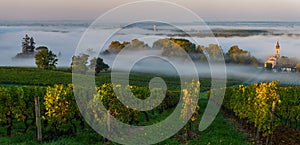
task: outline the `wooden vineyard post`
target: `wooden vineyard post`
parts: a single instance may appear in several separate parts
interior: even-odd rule
[[[110,137],[111,133],[110,119],[110,114],[108,109],[107,114],[107,136]]]
[[[259,128],[257,126],[255,141],[256,139],[256,143],[259,143],[260,136],[259,135]]]
[[[274,118],[275,114],[275,111],[276,103],[277,102],[273,101],[272,106],[271,122],[271,131],[270,144],[272,144],[273,133],[273,129],[275,117]]]
[[[104,144],[106,140],[110,138],[111,133],[110,118],[110,114],[108,109],[107,111],[106,126],[106,137],[103,137],[103,142]]]
[[[36,119],[37,135],[37,140],[40,142],[42,142],[42,134],[41,123],[40,108],[39,101],[39,97],[35,96],[34,98],[35,106],[35,113]]]

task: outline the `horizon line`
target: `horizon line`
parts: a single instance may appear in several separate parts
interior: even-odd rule
[[[64,21],[83,21],[92,22],[96,20],[97,19],[39,19],[21,20],[5,19],[1,20],[0,18],[0,22],[46,22]],[[259,22],[257,23],[262,22],[300,22],[300,20],[203,20],[203,22]],[[176,23],[193,23],[202,22],[200,21],[194,21],[190,22],[173,22]],[[127,23],[125,22],[106,22],[109,23]]]

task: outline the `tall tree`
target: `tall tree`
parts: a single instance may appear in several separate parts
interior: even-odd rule
[[[42,47],[44,48],[39,49],[39,47],[37,48],[38,52],[35,56],[36,64],[38,68],[43,68],[41,69],[50,70],[56,68],[56,65],[58,60],[56,54],[54,54],[51,50],[49,51],[47,47]]]
[[[35,46],[35,43],[33,37],[30,37],[26,34],[24,38],[23,37],[22,46],[22,53],[26,54],[31,53],[33,53],[35,48],[34,44]]]
[[[73,72],[80,73],[86,73],[86,72],[88,69],[88,67],[87,67],[89,55],[85,54],[82,54],[78,56],[74,56],[72,57],[71,70],[72,68]]]
[[[34,51],[35,46],[33,46],[37,43],[35,43],[33,37],[31,37],[30,40],[30,45],[28,49],[28,52],[33,53]]]
[[[216,44],[209,44],[208,47],[200,47],[205,54],[207,54],[208,58],[208,60],[215,62],[218,62],[222,60],[220,58],[224,57],[223,56],[223,51],[221,47],[222,46],[220,46]]]
[[[170,38],[169,40],[175,43],[181,47],[182,48],[188,53],[192,52],[196,50],[196,45],[188,40],[187,39],[177,38]]]
[[[249,65],[254,65],[258,66],[259,64],[259,62],[255,57],[251,56],[250,52],[247,51],[239,48],[237,45],[235,45],[231,47],[230,48],[226,54],[225,55],[225,59],[226,63],[242,64]]]
[[[300,64],[299,62],[296,66],[297,71],[300,72]]]
[[[94,58],[90,60],[90,64],[89,67],[90,69],[94,69],[95,70],[95,74],[99,74],[101,72],[99,71],[107,70],[109,67],[110,66],[105,63],[104,62],[102,58],[98,57],[99,58]]]

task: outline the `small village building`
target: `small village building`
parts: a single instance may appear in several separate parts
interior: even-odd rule
[[[280,57],[280,46],[278,40],[276,43],[276,52],[274,56],[269,56],[267,60],[264,64],[264,67],[268,69],[275,69],[276,64],[277,66],[277,61]]]
[[[284,64],[278,65],[278,63],[280,60],[281,59],[288,58],[284,56],[281,57],[280,50],[281,49],[278,40],[276,43],[275,51],[275,55],[273,56],[269,56],[267,60],[266,60],[264,64],[264,68],[269,69],[267,70],[272,70],[276,72],[278,71],[283,72],[295,72],[296,70],[296,68],[294,64]]]

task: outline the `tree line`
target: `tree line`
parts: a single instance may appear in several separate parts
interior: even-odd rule
[[[149,49],[160,50],[162,55],[170,58],[174,57],[183,58],[189,57],[193,60],[201,62],[206,62],[208,61],[219,62],[223,60],[220,58],[225,58],[225,62],[229,64],[235,64],[252,65],[257,66],[261,65],[257,58],[251,55],[251,53],[238,47],[237,45],[231,46],[228,52],[224,53],[222,47],[216,44],[209,44],[208,46],[198,45],[198,46],[189,40],[181,38],[166,38],[164,39],[160,39],[154,42],[152,48],[151,48],[146,44],[142,41],[135,39],[130,42],[126,42],[112,41],[107,50],[101,53],[104,54],[118,54],[122,49],[135,50],[142,50]]]
[[[118,54],[122,49],[126,49],[135,51],[152,49],[161,51],[161,55],[166,57],[173,58],[173,57],[186,59],[184,58],[190,57],[192,60],[205,63],[209,61],[212,62],[220,62],[224,59],[226,64],[235,64],[244,65],[261,66],[262,64],[256,57],[252,56],[250,52],[246,50],[239,48],[238,45],[231,46],[225,54],[222,47],[216,44],[209,44],[208,46],[198,45],[198,46],[189,40],[181,38],[163,38],[165,39],[160,39],[154,42],[152,48],[150,47],[142,41],[135,39],[129,42],[112,41],[109,46],[108,49],[102,52],[103,55]],[[84,73],[90,70],[95,70],[95,74],[99,74],[99,71],[106,70],[110,67],[100,57],[96,58],[89,59],[89,55],[85,54],[80,55],[76,56],[72,56],[71,69],[76,71],[74,72]],[[37,67],[42,69],[49,70],[56,68],[57,62],[58,62],[57,55],[55,54],[45,46],[40,46],[35,49],[39,52],[35,55],[36,63]],[[278,61],[278,66],[284,66],[288,64],[292,64],[296,67],[297,71],[300,71],[300,63],[296,58],[281,57]]]

